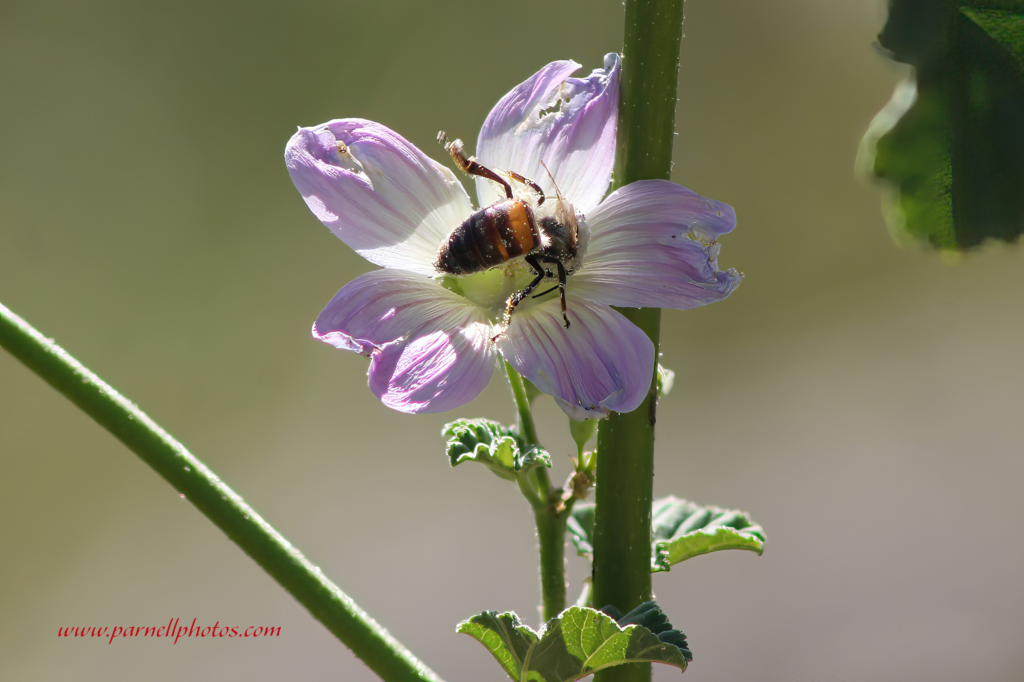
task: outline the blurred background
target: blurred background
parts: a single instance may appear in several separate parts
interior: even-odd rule
[[[438,129],[471,140],[498,97],[550,60],[572,57],[589,70],[622,44],[621,0],[418,3],[411,1],[176,2],[6,0],[0,11],[0,298],[120,389],[191,448],[365,608],[449,682],[505,679],[485,649],[453,627],[482,609],[515,610],[536,627],[539,595],[532,517],[515,487],[472,465],[448,468],[440,428],[456,416],[514,417],[509,395],[498,374],[482,398],[458,413],[409,417],[381,407],[365,386],[366,361],[310,339],[312,319],[343,283],[371,268],[313,218],[286,175],[282,148],[295,127],[353,115],[384,122],[439,159]],[[687,4],[674,180],[736,207],[740,226],[724,240],[720,264],[745,271],[745,284],[724,304],[664,315],[663,362],[677,372],[676,388],[660,407],[656,492],[749,511],[769,534],[765,556],[736,552],[697,558],[653,578],[658,599],[691,644],[696,658],[685,679],[705,681],[1011,681],[1024,679],[1024,544],[1017,538],[1024,507],[1024,250],[987,245],[951,267],[935,253],[894,247],[880,214],[880,194],[852,174],[859,139],[904,73],[871,47],[886,15],[883,0],[690,0]],[[188,503],[121,445],[8,355],[0,351],[0,680],[375,680],[374,675]],[[282,626],[279,639],[59,641],[58,627],[160,625],[174,618],[208,624]],[[571,444],[562,414],[546,397],[539,403],[541,434],[556,455],[556,479],[566,475]],[[587,564],[570,558],[571,594],[576,594]],[[677,679],[667,667],[655,679]]]

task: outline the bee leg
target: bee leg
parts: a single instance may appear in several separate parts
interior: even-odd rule
[[[438,135],[438,140],[451,155],[457,166],[467,174],[480,176],[499,183],[504,189],[508,199],[513,199],[513,193],[511,185],[503,178],[488,168],[477,162],[475,157],[467,158],[464,153],[464,145],[460,138],[450,142],[442,130]]]
[[[551,292],[558,288],[559,288],[557,284],[556,285],[542,292],[537,293],[532,296],[533,299],[539,298]]]
[[[510,176],[520,182],[530,187],[539,195],[538,206],[543,204],[545,199],[544,193],[541,187],[533,181],[519,174],[512,171],[504,171]]]
[[[536,289],[545,277],[545,273],[544,269],[537,260],[535,256],[527,256],[525,259],[526,263],[533,269],[536,274],[535,279],[523,289],[510,296],[507,302],[501,329],[498,334],[492,337],[490,341],[494,342],[508,331],[514,309]]]
[[[570,325],[567,315],[566,294],[567,272],[563,263],[557,259],[551,258],[544,261],[556,265],[558,272],[558,287],[560,296],[561,310],[565,329],[568,329]]]

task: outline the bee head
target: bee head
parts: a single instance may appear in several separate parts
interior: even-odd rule
[[[575,210],[573,206],[561,193],[553,177],[545,163],[541,161],[542,165],[550,178],[556,194],[556,200],[549,214],[540,220],[541,230],[548,243],[544,244],[546,253],[562,261],[570,272],[577,268],[579,264],[579,229]]]
[[[540,232],[545,255],[551,256],[563,262],[570,271],[576,269],[578,257],[579,237],[578,226],[574,208],[569,202],[559,198],[553,212],[539,219]]]

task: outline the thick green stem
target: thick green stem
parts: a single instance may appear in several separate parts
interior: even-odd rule
[[[0,345],[61,393],[121,441],[174,487],[292,595],[386,682],[439,682],[439,678],[361,609],[298,550],[262,518],[206,466],[137,407],[58,346],[0,303]]]
[[[617,145],[613,189],[643,179],[670,179],[672,150],[675,134],[675,117],[683,16],[683,0],[625,0],[625,29],[617,133]]]
[[[637,410],[628,414],[613,414],[598,426],[596,506],[594,531],[593,602],[599,608],[610,604],[626,612],[652,597],[650,563],[651,521],[654,466],[654,433],[656,398],[656,362],[652,372],[650,393]],[[644,179],[668,179],[670,175],[684,0],[626,0],[625,30],[615,165],[615,188]],[[643,682],[651,679],[650,664],[617,666],[597,674],[597,682]],[[654,342],[656,358],[660,327],[660,309],[620,310]]]
[[[545,622],[566,608],[565,561],[564,557],[566,526],[571,504],[559,506],[561,491],[552,488],[547,472],[542,466],[532,470],[530,479],[519,479],[520,488],[533,507],[538,535],[542,599],[541,614]],[[519,414],[519,433],[529,447],[540,445],[532,415],[532,411],[522,376],[506,361],[505,368]]]

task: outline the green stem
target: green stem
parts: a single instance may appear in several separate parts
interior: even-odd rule
[[[522,377],[508,362],[504,362],[506,375],[512,391],[518,414],[518,432],[528,446],[541,446],[532,414],[531,404]],[[540,495],[546,498],[551,492],[552,487],[547,471],[542,468],[533,469],[533,478]]]
[[[535,479],[529,475],[529,472],[518,472],[516,480],[522,494],[530,503],[532,508],[537,509],[545,506],[546,502],[544,498],[538,493],[537,486],[534,482]]]
[[[628,414],[611,414],[598,428],[593,578],[593,602],[598,608],[610,604],[626,612],[652,597],[650,564],[651,510],[653,497],[655,409],[656,405],[656,367],[652,369],[650,393],[637,410]],[[626,0],[625,28],[615,167],[615,188],[644,179],[670,178],[684,0]],[[596,682],[644,682],[651,679],[650,664],[622,665],[596,674]],[[657,358],[660,327],[660,309],[620,310],[653,341]]]
[[[545,622],[555,617],[566,608],[565,552],[565,540],[568,512],[554,513],[552,505],[534,511],[540,550],[540,564],[542,595],[541,619]]]
[[[534,481],[520,477],[519,486],[533,507],[538,536],[542,599],[541,614],[544,621],[551,619],[565,609],[566,601],[565,556],[564,558],[566,526],[572,502],[559,509],[558,505],[561,500],[561,489],[553,489],[546,469],[539,467],[532,470]],[[530,404],[522,376],[506,361],[505,368],[518,411],[519,432],[527,446],[540,446]]]
[[[539,445],[539,440],[532,415],[532,411],[522,376],[507,362],[504,362],[506,373],[518,411],[518,432],[528,445]]]
[[[439,678],[359,607],[300,552],[198,459],[136,406],[58,346],[0,303],[0,345],[61,393],[121,441],[174,487],[292,595],[376,673],[387,682],[439,682]]]

